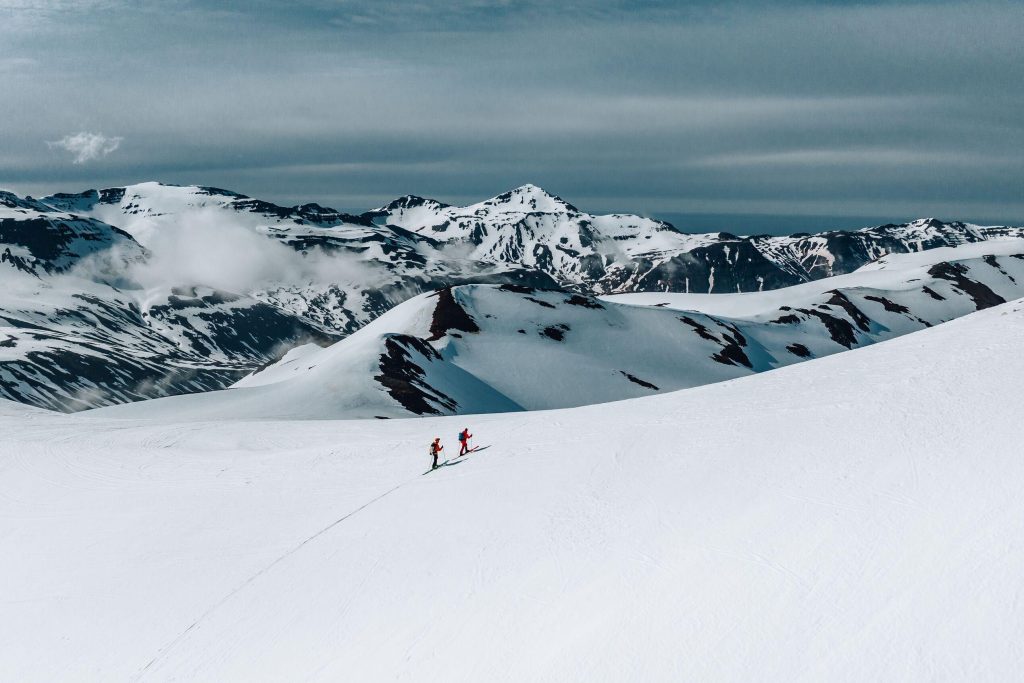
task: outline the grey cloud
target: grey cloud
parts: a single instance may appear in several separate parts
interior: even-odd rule
[[[824,213],[885,216],[914,208],[951,217],[1023,220],[1020,147],[1024,146],[1024,61],[1019,44],[1024,18],[1007,2],[901,3],[526,2],[359,2],[258,3],[226,12],[210,3],[193,3],[154,22],[153,6],[94,6],[76,21],[16,30],[0,25],[0,66],[15,58],[33,61],[4,71],[11,97],[0,99],[0,184],[36,192],[152,179],[220,185],[272,200],[317,200],[356,210],[409,191],[455,201],[479,199],[530,180],[598,210]],[[67,166],[33,147],[68,130],[116,130],[133,142],[97,166]],[[82,39],[45,41],[45,37],[76,30]],[[344,16],[365,15],[362,28],[349,30]]]

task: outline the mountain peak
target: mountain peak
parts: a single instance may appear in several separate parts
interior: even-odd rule
[[[579,213],[578,209],[559,197],[548,192],[539,186],[528,183],[488,200],[484,204],[495,206],[508,206],[513,210],[550,213],[555,212],[568,212]]]
[[[555,197],[553,195],[541,187],[531,183],[527,183],[512,190],[513,193],[533,195],[547,197]]]
[[[932,217],[911,221],[906,224],[906,229],[924,234],[972,235],[981,238],[974,231],[973,226],[959,221],[945,221]]]
[[[414,208],[425,206],[437,209],[446,208],[450,206],[434,199],[421,197],[417,195],[407,194],[392,201],[376,211],[389,211]]]

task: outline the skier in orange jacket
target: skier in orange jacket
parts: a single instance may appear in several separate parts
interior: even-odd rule
[[[432,465],[432,469],[436,469],[438,466],[438,457],[442,450],[443,452],[443,446],[440,442],[440,437],[435,437],[434,441],[430,444],[430,453],[433,459]]]

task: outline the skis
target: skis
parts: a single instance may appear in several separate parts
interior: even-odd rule
[[[422,477],[440,468],[461,464],[462,460],[459,459],[469,454],[484,450],[490,447],[490,445],[486,445],[484,446],[480,446],[470,449],[464,454],[455,456],[444,461],[438,464],[437,468],[432,468],[423,473]]]
[[[425,472],[420,476],[423,476],[443,467],[454,466],[462,463],[461,461],[450,459],[439,463],[437,467],[433,467]]]

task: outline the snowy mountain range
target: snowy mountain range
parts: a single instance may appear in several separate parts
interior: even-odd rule
[[[855,231],[834,231],[811,235],[738,237],[728,233],[688,234],[665,222],[626,214],[596,215],[584,213],[565,201],[531,184],[467,207],[451,207],[433,200],[408,195],[363,216],[379,224],[396,226],[450,244],[468,245],[470,256],[483,261],[527,264],[550,275],[564,288],[599,294],[647,291],[718,293],[748,292],[777,288],[850,272],[882,256],[1010,237],[1024,237],[1024,228],[985,227],[927,219],[896,225],[891,224]]]
[[[1024,240],[969,245],[887,257],[854,273],[777,291],[731,295],[637,294],[596,298],[558,290],[540,290],[518,285],[465,285],[418,296],[390,311],[347,338],[325,349],[310,345],[293,350],[280,361],[240,381],[229,390],[142,402],[95,411],[95,416],[189,419],[359,418],[465,414],[564,408],[654,394],[732,379],[890,339],[1024,296]]]
[[[762,326],[774,323],[640,310],[595,300],[594,296],[641,292],[714,293],[766,291],[849,273],[884,256],[969,244],[985,245],[969,258],[954,257],[966,271],[928,288],[940,296],[944,283],[956,282],[963,292],[986,280],[983,256],[996,258],[1009,275],[990,287],[999,300],[1014,296],[1014,268],[1004,245],[1024,237],[1024,229],[925,220],[853,231],[782,237],[684,233],[666,222],[630,215],[591,215],[531,184],[464,208],[410,195],[358,216],[314,204],[285,207],[217,188],[144,184],[35,199],[0,192],[0,396],[42,407],[70,410],[228,387],[304,343],[325,345],[342,340],[406,300],[425,317],[441,299],[457,301],[482,332],[458,338],[407,325],[399,312],[366,334],[378,335],[361,350],[372,367],[353,374],[363,406],[342,406],[341,412],[387,416],[568,405],[624,397],[723,379],[827,353],[911,327],[932,324],[967,312],[959,298],[923,313],[885,293],[877,295],[914,312],[897,314],[876,302],[851,306],[874,322],[867,323],[820,291],[820,300],[779,303],[797,312],[772,314],[807,318],[790,325],[792,334],[759,342]],[[496,370],[459,364],[490,353],[547,353],[576,346],[605,374],[556,400],[506,386]],[[610,328],[620,318],[625,333],[617,342],[585,341],[581,330]],[[828,333],[823,346],[802,343],[797,330],[817,326]],[[649,325],[673,329],[687,316],[682,340],[641,332]],[[625,353],[651,358],[646,375]],[[405,382],[417,387],[407,405],[393,395],[406,395]],[[463,380],[468,374],[481,384],[468,394]],[[918,322],[897,325],[881,318],[893,315]],[[747,344],[767,345],[764,354],[752,352]],[[538,369],[536,379],[562,380]],[[879,289],[903,286],[899,276]],[[672,359],[694,358],[672,369]],[[384,354],[396,360],[379,369]],[[523,336],[546,345],[526,345]],[[740,348],[747,362],[730,350]]]

